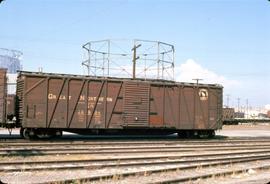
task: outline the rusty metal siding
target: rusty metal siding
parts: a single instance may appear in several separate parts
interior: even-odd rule
[[[123,110],[124,116],[123,114],[124,120],[124,126],[131,127],[148,127],[149,117],[149,95],[150,85],[149,83],[141,82],[125,81],[124,84],[124,101]]]
[[[16,96],[13,94],[9,94],[8,96],[7,94],[6,101],[6,112],[7,116],[14,115],[15,115],[15,102]]]
[[[0,68],[0,123],[5,123],[6,121],[6,99],[5,101],[7,94],[7,76],[6,78],[7,69]]]
[[[150,127],[162,127],[166,126],[164,124],[163,111],[163,107],[160,105],[163,104],[163,98],[162,98],[164,93],[163,88],[163,86],[151,86],[150,95],[150,101],[149,124]]]
[[[20,75],[18,81],[18,92],[19,106],[22,106],[22,112],[18,115],[24,127],[55,128],[122,128],[122,99],[121,95],[123,95],[122,82],[118,81],[113,81],[90,79],[85,79],[73,78],[68,76],[58,76],[33,75],[30,74],[26,75]]]
[[[208,128],[211,129],[216,129],[221,128],[222,124],[222,90],[216,89],[209,89],[209,108],[208,106],[209,112],[209,121]]]
[[[46,127],[46,120],[45,116],[46,112],[46,103],[47,97],[45,92],[47,91],[47,87],[48,87],[45,82],[47,78],[39,77],[23,77],[23,89],[22,93],[23,116],[23,120],[22,122],[23,126],[28,127]],[[43,109],[39,111],[38,110],[38,109]]]
[[[163,101],[164,105],[164,110],[163,114],[164,118],[164,125],[169,128],[176,128],[177,126],[179,116],[178,115],[179,110],[178,112],[179,103],[177,99],[178,99],[178,87],[176,86],[168,87],[170,86],[165,86],[164,89]]]
[[[107,97],[104,96],[105,81],[91,81],[89,85],[88,107],[88,120],[87,127],[92,128],[105,128],[104,115],[105,110],[103,109],[104,107],[104,99],[105,101]]]
[[[208,127],[209,117],[208,113],[209,109],[208,107],[209,93],[209,89],[201,87],[196,86],[195,88],[194,86],[195,96],[195,103],[194,101],[195,107],[195,118],[194,129],[207,129]]]
[[[206,86],[195,85],[164,85],[157,86],[151,86],[151,94],[150,111],[150,115],[149,126],[157,128],[158,127],[174,128],[179,129],[195,129],[199,130],[208,129],[214,129],[221,128],[220,120],[222,107],[222,88],[210,88]]]
[[[212,85],[202,85],[179,83],[175,83],[152,81],[145,81],[122,79],[100,79],[88,77],[79,77],[68,75],[22,73],[18,79],[18,87],[17,92],[19,105],[23,107],[19,115],[20,122],[26,127],[88,129],[136,127],[170,128],[181,129],[216,129],[221,127],[220,119],[222,115],[222,87]]]
[[[123,95],[123,82],[117,83],[108,82],[108,86],[107,87],[108,89],[107,94],[108,98],[107,99],[107,103],[106,124],[105,128],[122,128],[123,119],[122,117],[122,113]]]
[[[180,125],[181,129],[193,129],[194,127],[194,116],[195,118],[194,110],[195,106],[194,101],[194,91],[192,87],[188,87],[184,86],[182,90],[182,98],[180,106],[181,115],[180,118]]]

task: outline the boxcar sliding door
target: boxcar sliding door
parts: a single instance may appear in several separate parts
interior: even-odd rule
[[[150,85],[151,84],[142,82],[134,81],[125,81],[124,84],[124,95],[123,114],[124,126],[129,127],[144,127],[148,126],[149,118],[149,101]]]

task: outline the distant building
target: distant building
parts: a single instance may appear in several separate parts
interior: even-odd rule
[[[244,118],[245,117],[245,113],[243,112],[235,112],[235,118]]]
[[[267,114],[261,113],[259,113],[258,116],[259,120],[260,119],[268,118]]]

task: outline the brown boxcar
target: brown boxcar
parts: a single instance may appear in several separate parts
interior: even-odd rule
[[[15,105],[16,95],[14,94],[8,94],[6,98],[6,115],[8,120],[12,120],[15,115]]]
[[[6,78],[7,69],[0,68],[0,124],[3,125],[6,123],[6,104],[5,99],[6,101],[7,87],[7,76]]]
[[[230,120],[231,120],[235,118],[235,112],[234,108],[230,108],[226,107],[227,108],[223,108],[223,121]]]
[[[223,124],[229,125],[232,124],[238,124],[238,121],[235,121],[236,115],[235,109],[233,108],[226,107],[224,108],[223,109],[223,116],[222,118]]]
[[[24,72],[20,72],[18,76],[17,86],[18,104],[21,107],[18,116],[18,121],[22,127],[22,134],[26,137],[30,135],[46,133],[59,133],[62,131],[67,131],[85,134],[96,133],[116,132],[127,133],[157,133],[179,133],[180,135],[203,134],[213,135],[214,131],[222,127],[222,87],[217,85],[182,83],[167,81],[113,78],[102,78],[86,76]]]

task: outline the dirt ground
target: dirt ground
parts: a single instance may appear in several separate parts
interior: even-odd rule
[[[266,124],[249,124],[231,125],[224,125],[221,130],[216,131],[216,135],[226,136],[231,137],[270,137],[270,123]]]

